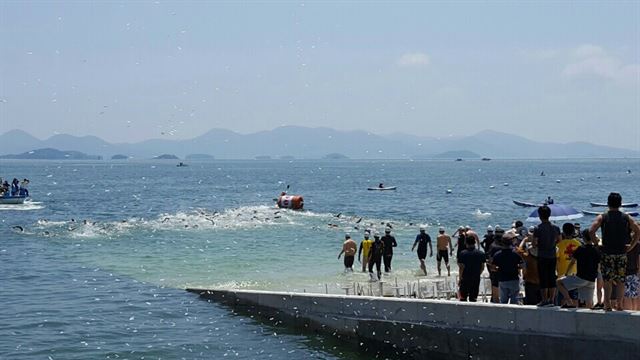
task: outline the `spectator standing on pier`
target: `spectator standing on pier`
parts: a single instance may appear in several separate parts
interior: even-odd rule
[[[556,244],[562,239],[560,229],[549,221],[551,210],[548,206],[544,205],[538,208],[538,216],[542,222],[534,229],[532,244],[538,248],[538,269],[541,292],[542,301],[536,305],[541,306],[553,306],[556,292]]]
[[[576,275],[568,275],[571,266],[568,267],[562,277],[557,280],[558,289],[563,297],[563,302],[562,307],[567,308],[574,308],[578,306],[575,302],[569,295],[570,290],[578,290],[579,299],[585,303],[586,307],[591,308],[593,304],[593,300],[601,254],[588,236],[588,231],[585,237],[585,244],[577,248],[571,255],[571,261],[570,266],[577,262],[577,270]]]
[[[516,233],[508,232],[503,236],[500,244],[501,248],[492,258],[491,264],[497,272],[499,283],[499,293],[500,303],[505,304],[509,303],[514,304],[519,304],[518,299],[520,291],[520,270],[523,266],[523,260],[510,246],[517,237]]]
[[[466,243],[467,249],[462,251],[460,256],[457,260],[460,268],[459,279],[458,283],[459,287],[460,301],[465,301],[476,302],[479,290],[481,275],[484,270],[486,258],[485,254],[483,252],[476,248],[476,239],[472,237],[466,237]]]
[[[589,233],[591,238],[594,238],[598,229],[602,228],[602,251],[601,270],[604,282],[605,297],[604,298],[604,307],[606,311],[612,311],[612,288],[615,282],[618,286],[616,288],[617,310],[622,310],[622,300],[624,296],[624,286],[627,263],[627,258],[626,251],[633,248],[636,244],[640,235],[640,228],[630,216],[620,211],[619,209],[622,203],[622,196],[618,193],[613,192],[609,194],[607,203],[608,209],[605,213],[598,215],[591,226]],[[631,233],[635,234],[631,240]]]

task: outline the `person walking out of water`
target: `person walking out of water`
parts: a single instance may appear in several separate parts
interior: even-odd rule
[[[488,253],[494,240],[494,232],[493,227],[489,225],[487,228],[487,232],[484,236],[483,240],[480,244],[485,254]]]
[[[540,306],[553,306],[555,297],[556,283],[556,244],[562,239],[560,229],[549,221],[551,210],[548,206],[544,205],[538,208],[538,215],[541,222],[535,229],[533,235],[533,246],[538,248],[538,269],[542,301],[536,305]]]
[[[350,235],[346,234],[345,236],[345,240],[343,244],[342,251],[338,254],[338,260],[344,252],[345,255],[344,260],[345,271],[353,271],[353,265],[355,257],[357,250],[357,245],[354,240],[352,240]]]
[[[425,276],[427,276],[427,273],[425,261],[427,254],[427,246],[428,246],[431,258],[433,255],[431,240],[430,236],[426,232],[426,226],[420,226],[420,233],[417,235],[411,250],[413,252],[417,244],[418,247],[417,252],[421,270],[423,271]]]
[[[362,263],[362,272],[365,272],[368,264],[369,264],[370,250],[373,243],[373,240],[370,239],[370,231],[368,230],[364,232],[364,239],[361,241],[358,252],[358,261]]]
[[[437,264],[438,276],[441,276],[441,261],[444,259],[448,274],[449,277],[450,275],[449,255],[453,253],[453,248],[450,236],[445,233],[444,227],[439,227],[439,233],[437,237],[437,258],[436,256]]]
[[[458,229],[453,235],[455,238],[457,235],[457,239],[455,247],[456,247],[456,258],[460,257],[461,252],[466,249],[465,232],[465,227],[460,225]]]
[[[616,288],[617,310],[622,310],[621,301],[624,296],[624,286],[625,278],[627,262],[627,257],[626,252],[635,246],[640,236],[640,227],[626,214],[619,210],[622,203],[622,196],[618,193],[613,192],[609,194],[607,204],[609,209],[604,213],[597,216],[590,228],[590,237],[594,238],[598,229],[602,228],[602,251],[601,270],[604,282],[604,306],[606,311],[611,311],[612,288],[614,283],[618,285]],[[631,233],[635,234],[631,240]]]
[[[383,259],[384,263],[384,267],[385,273],[389,273],[391,270],[391,264],[393,256],[393,248],[398,246],[395,238],[391,234],[391,229],[386,227],[385,231],[385,235],[381,239],[384,244],[384,257]]]
[[[466,243],[467,249],[462,251],[461,255],[457,260],[460,268],[459,279],[459,287],[460,301],[476,302],[479,291],[480,281],[481,275],[484,270],[484,266],[486,259],[485,254],[476,248],[476,240],[472,237],[466,237]]]
[[[509,303],[514,304],[518,304],[518,298],[520,290],[519,282],[520,278],[519,272],[523,265],[524,261],[517,253],[513,251],[510,245],[517,236],[513,233],[505,233],[500,244],[501,248],[492,258],[491,264],[498,273],[499,287],[499,293],[500,303],[505,304]]]
[[[371,280],[375,280],[373,274],[373,269],[374,265],[376,266],[377,276],[377,280],[381,280],[381,265],[382,259],[384,252],[384,244],[380,238],[379,233],[376,231],[374,234],[374,240],[371,246],[369,259],[369,263],[368,267]]]

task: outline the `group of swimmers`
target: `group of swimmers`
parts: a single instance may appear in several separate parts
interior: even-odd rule
[[[456,252],[456,260],[459,268],[458,279],[458,298],[462,301],[477,301],[482,272],[487,268],[491,285],[491,302],[542,306],[585,307],[595,309],[640,310],[640,226],[626,214],[619,210],[622,200],[621,194],[611,193],[608,200],[609,209],[597,217],[589,229],[581,231],[579,223],[565,223],[561,229],[549,221],[551,210],[546,204],[538,208],[540,224],[526,228],[521,221],[516,221],[510,230],[489,226],[482,241],[470,226],[461,226],[450,237],[443,227],[439,228],[436,242],[438,275],[441,276],[441,262],[444,262],[450,276],[449,256]],[[362,272],[368,271],[372,280],[381,280],[380,262],[384,262],[384,273],[390,272],[396,239],[391,234],[391,228],[387,227],[383,237],[375,230],[371,240],[371,230],[366,230],[359,246],[347,235],[338,259],[343,253],[345,269],[352,272],[355,257],[362,263]],[[427,276],[426,261],[427,254],[433,256],[431,238],[422,225],[410,251],[417,250],[421,271]],[[520,294],[521,277],[524,282],[524,298]],[[597,288],[597,303],[593,304],[594,292]],[[600,228],[602,241],[595,234]],[[456,245],[452,245],[452,237],[457,238]]]
[[[0,177],[0,197],[19,196],[30,196],[27,187],[28,183],[29,185],[29,180],[25,178],[21,182],[15,177],[10,184],[7,180],[3,181]]]

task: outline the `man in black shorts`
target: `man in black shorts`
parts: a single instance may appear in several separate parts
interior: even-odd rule
[[[554,306],[554,302],[556,290],[556,245],[562,238],[560,228],[549,221],[551,210],[548,206],[544,205],[538,208],[538,216],[542,222],[534,229],[532,242],[533,246],[538,248],[538,266],[539,280],[542,300],[536,306]]]
[[[421,270],[423,271],[425,276],[427,276],[427,273],[425,261],[427,254],[427,245],[429,249],[431,258],[433,256],[431,240],[430,236],[426,232],[426,226],[420,226],[420,233],[417,235],[411,250],[413,252],[417,244],[418,248],[417,252]]]
[[[453,249],[451,241],[451,237],[445,233],[444,227],[439,227],[439,234],[437,237],[437,262],[438,276],[441,276],[441,262],[444,258],[446,268],[448,272],[448,277],[450,274],[449,255],[453,253]]]

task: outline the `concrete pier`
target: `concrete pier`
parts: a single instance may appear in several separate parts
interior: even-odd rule
[[[582,309],[539,308],[528,306],[500,305],[484,303],[463,303],[454,301],[315,294],[236,290],[186,289],[207,299],[224,304],[241,313],[275,318],[285,325],[301,329],[308,333],[324,333],[352,343],[355,350],[376,351],[380,349],[400,355],[404,358],[455,359],[611,359],[640,359],[640,312],[607,312]]]

